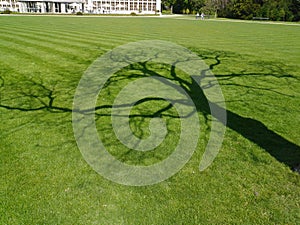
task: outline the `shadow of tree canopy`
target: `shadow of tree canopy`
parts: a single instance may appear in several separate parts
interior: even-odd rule
[[[262,148],[280,162],[285,164],[294,170],[300,163],[300,147],[270,129],[261,121],[251,118],[244,117],[231,110],[226,109],[227,115],[227,122],[226,126]],[[18,91],[18,98],[23,98],[16,104],[12,97],[8,99],[5,94],[6,78],[0,77],[0,108],[7,110],[16,110],[24,112],[35,111],[42,111],[50,113],[66,113],[71,114],[73,109],[70,107],[66,107],[56,103],[56,99],[59,98],[55,90],[55,85],[50,86],[42,81],[44,79],[26,79],[26,85]],[[275,88],[237,83],[234,79],[241,77],[269,77],[287,80],[291,82],[294,80],[298,81],[297,77],[285,73],[281,67],[274,63],[253,61],[255,65],[262,67],[262,71],[249,71],[249,69],[242,69],[238,72],[229,70],[226,74],[215,73],[215,75],[222,86],[240,87],[248,90],[255,91],[257,90],[278,95],[285,95],[290,98],[294,96],[282,93]],[[167,78],[179,84],[189,95],[192,99],[198,112],[202,113],[205,117],[211,114],[209,104],[213,105],[216,109],[220,106],[208,100],[194,79],[187,80],[182,78],[177,74],[175,66],[169,66]],[[162,77],[162,75],[156,72],[151,67],[148,62],[140,62],[127,68],[128,70],[135,71],[135,75],[128,76],[124,75],[113,76],[108,81],[105,88],[108,88],[113,83],[119,82],[120,80],[135,79],[147,76],[155,76]],[[191,50],[195,52],[203,59],[208,61],[210,70],[214,71],[221,64],[224,58],[228,59],[238,57],[233,53],[206,50],[200,52],[195,49]],[[179,117],[167,112],[173,108],[172,104],[167,104],[166,106],[150,114],[134,114],[130,115],[131,118],[136,117],[146,118],[163,117]],[[105,105],[97,105],[95,109],[97,117],[112,116],[109,114],[98,112],[102,109],[109,109],[113,106],[109,104]],[[146,98],[137,102],[136,105],[144,104],[145,102],[156,101],[163,101],[163,99],[155,98]],[[92,110],[78,111],[76,113],[90,113]],[[70,89],[70,95],[74,92]],[[125,107],[121,105],[117,107]]]

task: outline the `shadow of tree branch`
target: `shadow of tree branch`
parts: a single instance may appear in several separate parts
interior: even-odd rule
[[[293,169],[300,163],[300,147],[271,130],[264,124],[256,119],[244,117],[230,110],[226,110],[227,113],[227,127],[235,131],[247,139],[256,144],[278,160]],[[55,104],[56,98],[54,94],[54,87],[49,88],[41,81],[30,80],[31,85],[37,87],[40,92],[36,94],[27,90],[23,90],[22,94],[32,100],[39,102],[39,106],[33,107],[27,107],[21,104],[19,105],[6,104],[1,101],[3,93],[0,93],[0,108],[8,110],[16,110],[25,112],[32,111],[39,111],[43,110],[52,113],[80,113],[85,114],[94,112],[98,118],[104,116],[111,116],[111,114],[98,112],[104,109],[109,109],[113,108],[111,104],[97,106],[93,109],[81,110],[75,110],[71,108],[59,106]],[[169,71],[169,79],[179,84],[189,95],[192,99],[196,107],[196,111],[191,113],[201,112],[206,119],[211,114],[209,104],[220,110],[225,110],[221,108],[216,104],[208,100],[194,79],[188,80],[184,79],[177,75],[176,70],[176,66],[170,66]],[[234,79],[242,76],[273,77],[280,79],[298,79],[295,77],[285,73],[279,68],[273,65],[267,65],[269,69],[269,73],[264,72],[258,73],[243,71],[239,73],[234,72],[230,74],[215,74],[219,81],[233,81],[230,83],[223,84],[230,86],[239,86],[247,89],[264,91],[286,96],[293,97],[292,95],[285,94],[271,88],[253,86],[240,84],[233,82]],[[163,76],[151,69],[148,62],[141,62],[136,65],[130,65],[129,69],[140,71],[143,75],[126,76],[111,77],[105,86],[106,89],[108,86],[121,80],[144,77],[145,76],[156,76],[161,77]],[[147,118],[162,117],[179,118],[166,112],[173,107],[173,102],[151,114],[133,114],[129,116],[132,118],[136,117]],[[222,63],[221,58],[227,53],[216,53],[210,53],[210,57],[216,62],[211,63],[209,67],[212,70]],[[164,101],[164,99],[154,98],[144,98],[134,104],[138,105],[151,101]],[[5,87],[5,81],[3,77],[0,77],[0,90]],[[209,58],[206,53],[199,56],[203,59]],[[130,105],[114,105],[114,107],[126,107]],[[175,103],[184,104],[186,102],[179,101]]]

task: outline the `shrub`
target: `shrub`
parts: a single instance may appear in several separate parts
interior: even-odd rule
[[[5,9],[3,12],[3,14],[11,14],[12,13],[9,9]]]
[[[80,16],[84,14],[83,13],[79,11],[80,12],[78,12],[75,14]]]
[[[132,16],[136,16],[138,15],[134,12],[131,12],[130,15]]]
[[[171,11],[172,10],[164,10],[163,9],[162,14],[166,14],[167,15],[172,14]]]

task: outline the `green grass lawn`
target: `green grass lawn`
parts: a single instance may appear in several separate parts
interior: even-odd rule
[[[299,174],[291,170],[300,163],[300,92],[300,27],[287,25],[212,21],[198,21],[183,17],[177,18],[154,18],[62,17],[0,16],[0,113],[1,117],[0,136],[1,164],[0,197],[0,224],[199,224],[297,224],[300,220],[300,181]],[[228,120],[225,137],[219,154],[211,166],[203,172],[199,172],[198,167],[208,137],[210,113],[207,109],[203,97],[189,85],[191,79],[181,71],[176,71],[179,77],[184,79],[196,105],[201,124],[201,132],[198,147],[191,159],[180,172],[167,180],[155,185],[142,187],[123,186],[105,179],[95,172],[84,160],[76,144],[72,128],[72,104],[75,91],[82,74],[96,58],[117,46],[138,40],[163,40],[173,42],[188,48],[204,60],[218,79],[226,101]],[[179,119],[170,119],[167,115],[177,115],[173,107],[160,115],[167,122],[170,133],[161,147],[154,151],[143,154],[124,148],[114,136],[109,115],[110,109],[102,106],[111,104],[117,94],[124,86],[138,77],[150,75],[144,73],[139,64],[135,64],[114,75],[112,82],[99,94],[97,125],[99,136],[113,155],[129,164],[152,164],[168,156],[177,142]],[[149,101],[134,108],[132,112],[140,115],[132,119],[131,126],[136,135],[142,138],[148,135],[149,115],[166,106],[166,102]],[[150,64],[150,68],[162,76],[169,78],[171,69],[168,65]]]

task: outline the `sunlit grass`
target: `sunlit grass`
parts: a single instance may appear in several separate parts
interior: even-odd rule
[[[291,170],[300,162],[299,147],[300,55],[299,39],[300,31],[297,26],[169,19],[159,18],[119,18],[35,17],[15,16],[11,17],[0,17],[0,112],[1,118],[0,135],[1,147],[0,224],[7,224],[229,224],[296,224],[299,219],[299,175]],[[228,126],[222,148],[213,164],[201,174],[197,169],[207,141],[209,124],[205,122],[206,111],[199,106],[198,114],[201,122],[201,134],[197,150],[189,162],[178,174],[159,184],[145,187],[129,187],[116,184],[100,176],[85,162],[78,149],[73,135],[71,110],[75,91],[82,74],[97,57],[119,45],[145,39],[156,39],[174,42],[188,48],[204,59],[218,79],[225,97],[228,113]],[[165,115],[176,115],[175,109],[169,109],[162,117],[167,122],[170,133],[161,149],[144,154],[129,151],[118,142],[111,128],[110,108],[98,109],[97,126],[100,137],[114,156],[128,163],[148,165],[166,157],[172,151],[171,147],[177,144],[179,122]],[[99,94],[97,106],[112,104],[114,98],[123,86],[143,74],[136,65],[115,75],[112,83]],[[167,103],[163,101],[154,101],[135,106],[132,114],[151,115]],[[143,139],[149,135],[148,125],[150,118],[137,117],[131,119],[132,130]],[[170,66],[152,65],[151,69],[170,79]],[[198,96],[189,85],[194,101]],[[189,78],[178,70],[181,77]]]

